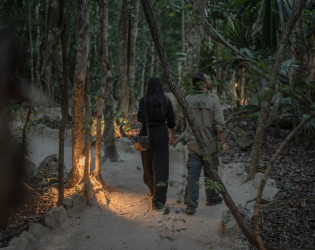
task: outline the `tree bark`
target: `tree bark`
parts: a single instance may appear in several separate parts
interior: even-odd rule
[[[51,80],[51,76],[52,62],[49,58],[51,56],[49,56],[54,40],[54,35],[57,24],[58,17],[59,1],[57,0],[51,0],[49,3],[47,21],[47,26],[44,46],[42,58],[43,60],[42,64],[45,68],[44,72],[42,68],[42,70],[44,74],[41,76],[41,84],[45,94],[49,97],[50,97],[51,93],[50,84]]]
[[[145,76],[147,62],[147,58],[148,46],[145,47],[144,57],[144,61],[142,67],[141,77],[141,81],[140,86],[141,86],[140,91],[140,97],[143,97],[144,93],[144,90]]]
[[[85,105],[84,110],[84,139],[84,171],[83,176],[81,180],[81,183],[86,183],[84,182],[89,181],[90,173],[91,152],[91,121],[90,100],[90,94],[89,73],[89,66],[88,64],[87,71],[85,85],[84,101]]]
[[[108,61],[107,68],[107,79],[105,91],[105,98],[104,117],[105,123],[104,128],[105,126],[104,135],[104,161],[108,158],[109,158],[111,162],[115,162],[119,161],[119,156],[116,148],[115,141],[114,120],[114,112],[113,97],[111,85],[112,79],[111,68],[109,63]]]
[[[101,135],[102,125],[102,115],[104,107],[104,101],[106,82],[107,72],[108,50],[108,0],[101,0],[100,3],[100,50],[99,54],[100,58],[101,75],[100,77],[101,81],[101,85],[99,90],[97,102],[97,113],[96,117],[97,121],[96,126],[96,134],[95,155],[95,166],[94,175],[101,178],[101,141],[102,133]],[[105,132],[105,127],[104,132]]]
[[[258,244],[259,249],[265,249],[265,248],[259,233],[258,222],[258,217],[260,204],[263,191],[272,167],[285,147],[290,141],[305,124],[307,122],[314,117],[315,117],[315,113],[313,112],[293,130],[290,133],[282,143],[273,156],[268,164],[267,169],[266,169],[262,180],[259,188],[254,209],[253,221],[254,223],[254,229],[256,240]]]
[[[29,31],[30,47],[30,57],[31,73],[31,81],[33,87],[34,81],[34,75],[33,54],[34,56],[33,50],[33,46],[32,29],[32,17],[31,13],[30,0],[28,0],[28,12],[29,18],[28,16],[29,26]]]
[[[187,31],[187,38],[186,36],[187,41],[186,52],[187,52],[186,61],[183,79],[184,83],[181,88],[186,91],[189,89],[189,84],[191,81],[193,74],[197,73],[198,71],[200,56],[200,50],[202,42],[204,24],[205,22],[205,12],[207,0],[195,0],[193,3],[193,7],[191,19]]]
[[[119,33],[118,56],[118,110],[121,116],[128,116],[129,106],[129,96],[128,73],[128,19],[129,21],[128,14],[128,0],[122,0],[121,11],[120,15],[119,28]]]
[[[172,74],[171,73],[169,63],[167,58],[163,47],[161,43],[158,29],[148,2],[147,0],[141,0],[144,11],[151,33],[157,51],[159,56],[160,61],[164,71],[165,78],[171,91],[172,91],[178,102],[182,108],[184,114],[187,119],[190,126],[191,127],[197,142],[202,152],[207,152],[207,148],[200,131],[193,119],[192,112],[187,102],[181,93]],[[213,169],[211,169],[211,165],[209,162],[209,156],[205,155],[204,154],[203,158],[205,165],[206,171],[209,171],[210,177],[220,184],[221,188],[221,193],[224,200],[226,204],[229,208],[231,212],[239,226],[241,230],[250,243],[257,247],[254,235],[251,232],[247,227],[243,219],[234,203],[221,180]]]
[[[84,148],[83,119],[84,97],[85,83],[87,71],[89,50],[90,40],[90,25],[88,7],[88,0],[78,0],[78,18],[79,28],[78,45],[74,78],[73,89],[72,121],[72,136],[73,140],[72,155],[73,173],[71,178],[69,182],[69,186],[72,187],[76,185],[80,180],[83,175],[84,169],[81,163],[84,156]]]
[[[251,163],[250,174],[249,178],[253,179],[259,164],[260,155],[262,143],[267,125],[268,116],[276,87],[279,73],[281,65],[289,38],[294,26],[301,15],[306,3],[306,0],[300,0],[294,5],[293,13],[285,25],[282,33],[280,42],[278,50],[277,50],[275,62],[273,66],[272,73],[272,80],[268,89],[265,93],[263,99],[262,106],[259,117],[257,123],[257,127],[253,145],[251,153]]]
[[[40,83],[40,28],[39,11],[39,5],[37,5],[36,8],[36,67],[35,65],[36,77],[37,83],[39,87],[41,86]]]
[[[60,122],[59,133],[59,170],[58,168],[59,176],[59,184],[58,205],[62,205],[64,198],[64,148],[65,134],[66,126],[68,118],[68,70],[67,47],[67,38],[65,32],[65,28],[60,37],[61,42],[62,60],[62,79],[60,88],[61,92],[62,99],[61,97],[62,109],[62,117]],[[59,16],[59,28],[64,21],[65,16],[64,15],[64,0],[60,1]]]
[[[129,58],[128,63],[128,72],[129,94],[129,108],[128,113],[132,114],[136,112],[135,99],[135,77],[136,55],[136,45],[138,29],[139,4],[139,0],[132,0],[131,3],[131,7],[130,5],[131,10],[129,16],[129,37],[128,42],[129,44],[128,49],[129,47],[128,58]]]

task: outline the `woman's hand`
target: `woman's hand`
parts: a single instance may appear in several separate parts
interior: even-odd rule
[[[170,146],[172,146],[174,144],[175,130],[174,128],[170,128],[170,133],[171,131],[169,141]]]
[[[171,147],[174,143],[174,136],[171,136],[169,139],[169,143]]]

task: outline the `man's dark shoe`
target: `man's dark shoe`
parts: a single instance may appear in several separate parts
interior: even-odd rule
[[[152,205],[152,210],[156,211],[159,210],[163,209],[165,206],[165,204],[158,202],[153,202]]]
[[[222,204],[222,199],[220,196],[218,199],[214,200],[207,200],[206,205],[208,206],[212,206],[220,204]]]
[[[186,210],[186,214],[189,215],[194,215],[196,212],[196,207],[194,207],[188,206]]]

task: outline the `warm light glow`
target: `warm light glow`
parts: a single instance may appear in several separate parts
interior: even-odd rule
[[[235,83],[235,87],[239,86],[237,85],[239,84]]]
[[[81,166],[85,166],[85,157],[81,158],[83,159],[80,159],[79,163]]]

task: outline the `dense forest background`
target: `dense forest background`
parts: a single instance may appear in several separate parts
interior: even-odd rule
[[[230,148],[228,155],[223,157],[223,162],[241,161],[250,163],[248,180],[254,180],[256,172],[263,172],[265,176],[261,185],[261,192],[274,164],[278,169],[272,173],[282,191],[279,197],[284,200],[295,199],[300,196],[311,206],[314,196],[314,170],[311,166],[314,156],[315,118],[315,0],[228,0],[224,1],[204,0],[141,1],[133,0],[110,1],[106,0],[0,0],[0,28],[2,36],[9,36],[18,52],[17,58],[19,66],[13,74],[14,83],[21,92],[18,103],[12,102],[9,109],[12,120],[20,119],[22,126],[15,128],[15,136],[26,142],[28,128],[42,122],[59,129],[59,206],[64,202],[64,152],[65,130],[72,129],[72,175],[65,188],[88,184],[91,175],[105,185],[101,175],[101,163],[108,158],[112,163],[120,160],[115,144],[115,137],[134,137],[139,127],[135,119],[139,100],[146,92],[146,82],[152,75],[161,77],[166,92],[173,102],[176,113],[177,143],[185,143],[185,121],[179,114],[182,110],[189,124],[194,127],[190,111],[182,97],[192,92],[191,79],[193,74],[200,71],[209,75],[211,80],[211,92],[219,96],[226,116],[227,138]],[[213,178],[220,184],[223,198],[249,241],[255,245],[254,237],[249,231],[220,179],[214,171]],[[287,181],[284,165],[294,172],[301,166],[291,164],[296,155],[306,158],[301,179],[296,183]],[[36,116],[39,107],[61,107],[61,118],[58,122]],[[258,232],[257,220],[260,201],[259,192],[255,210],[254,227],[258,246],[263,247]],[[312,220],[308,225],[306,239],[310,239],[314,224]],[[200,147],[204,148],[203,141],[198,135],[198,129],[193,128]],[[286,155],[286,163],[277,161],[280,154]],[[91,159],[91,147],[95,147],[95,160]],[[309,247],[312,243],[305,240],[300,244]],[[283,149],[289,144],[294,153]],[[315,218],[309,209],[308,218]],[[150,8],[145,8],[145,3],[149,3]],[[102,155],[102,140],[105,147]],[[269,232],[263,228],[264,236]]]

